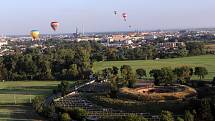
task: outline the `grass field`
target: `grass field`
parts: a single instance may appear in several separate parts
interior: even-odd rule
[[[205,55],[203,56],[188,57],[180,58],[169,59],[151,60],[143,60],[125,61],[112,61],[98,62],[94,63],[94,64],[93,68],[94,72],[99,71],[105,68],[109,67],[116,66],[120,68],[123,65],[131,65],[133,69],[134,70],[136,70],[138,68],[142,68],[146,69],[147,73],[152,69],[159,69],[163,67],[171,67],[173,68],[185,65],[192,66],[190,67],[202,66],[207,68],[209,73],[205,78],[205,80],[212,80],[215,75],[215,55]],[[193,76],[192,80],[193,79],[200,79],[196,76]]]
[[[0,104],[18,104],[29,103],[31,99],[38,95],[46,95],[52,93],[52,89],[56,87],[60,82],[56,81],[23,81],[11,82],[7,81],[9,82],[0,82]]]
[[[41,117],[37,115],[30,105],[25,105],[28,104],[29,104],[35,96],[42,95],[47,95],[51,93],[52,93],[52,89],[53,89],[61,82],[57,81],[12,81],[14,82],[7,81],[9,82],[0,82],[0,121],[5,121],[12,120],[14,121],[19,120],[34,121],[42,119]]]

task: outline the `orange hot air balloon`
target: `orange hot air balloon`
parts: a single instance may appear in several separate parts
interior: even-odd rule
[[[122,18],[123,16],[125,22],[127,19],[127,13],[122,13]]]
[[[51,26],[54,31],[56,31],[60,24],[58,23],[60,22],[51,22]]]
[[[32,29],[31,34],[33,40],[39,39],[39,34],[40,34],[38,30],[33,30]]]

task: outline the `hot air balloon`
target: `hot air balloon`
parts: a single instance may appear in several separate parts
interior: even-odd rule
[[[32,29],[31,34],[33,40],[39,39],[39,34],[40,34],[38,30],[33,30]]]
[[[117,15],[117,11],[114,11],[114,14]]]
[[[56,31],[59,26],[59,22],[51,22],[51,26],[54,31]]]
[[[127,19],[127,14],[125,13],[123,13],[122,16],[124,19],[125,22]]]

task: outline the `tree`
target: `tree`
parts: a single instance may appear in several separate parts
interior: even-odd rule
[[[70,73],[72,79],[76,79],[79,74],[77,65],[75,64],[71,64],[73,65],[70,65],[69,73]]]
[[[132,70],[131,66],[127,65],[123,65],[122,67],[121,65],[120,72],[121,70],[121,74],[123,78],[123,79],[128,80],[128,79],[131,73],[132,74],[133,73]]]
[[[195,75],[198,75],[200,79],[200,80],[204,79],[205,75],[209,74],[208,73],[207,69],[204,67],[195,67]]]
[[[186,57],[188,54],[188,49],[187,51],[186,47],[179,47],[177,51],[177,56],[180,57]]]
[[[191,55],[201,55],[206,53],[205,50],[205,48],[204,43],[200,42],[188,42],[190,43],[186,43],[186,48],[188,51],[190,56]]]
[[[183,67],[179,67],[174,69],[174,73],[177,75],[177,79],[181,81],[181,83],[187,83],[191,78],[193,74],[193,69],[191,67],[185,66],[181,66]]]
[[[77,109],[73,109],[73,110],[69,112],[71,118],[76,120],[81,121],[84,119],[85,119],[87,113],[86,110],[85,110],[81,108],[75,108]]]
[[[53,79],[52,72],[51,71],[50,62],[46,61],[41,61],[40,63],[39,61],[38,68],[40,71],[38,77],[37,75],[37,79],[44,80],[49,80]]]
[[[117,74],[118,76],[118,73],[119,69],[115,66],[113,66],[112,69],[112,74],[116,76]]]
[[[146,78],[146,70],[145,70],[141,68],[140,68],[136,70],[136,74],[139,79],[143,78],[145,76]]]
[[[110,78],[113,71],[112,68],[106,68],[102,70],[102,74],[104,79],[109,79]]]
[[[69,114],[67,113],[63,113],[61,116],[61,121],[71,121],[71,118]]]
[[[189,109],[192,109],[193,110],[192,114],[194,115],[195,121],[214,121],[214,111],[213,113],[214,109],[214,100],[213,98],[215,97],[211,97],[209,98],[197,99],[191,100],[191,102],[189,104]]]
[[[156,85],[160,85],[160,81],[162,77],[161,78],[162,74],[162,71],[159,69],[154,69],[150,71],[150,76],[154,78],[154,84]]]
[[[45,97],[43,96],[37,96],[33,99],[32,103],[33,107],[36,111],[36,112],[41,113],[43,112],[43,106],[45,99]]]
[[[211,107],[210,100],[208,99],[202,99],[200,103],[199,109],[197,109],[197,116],[199,120],[204,121],[213,121],[213,116],[211,111]]]
[[[136,83],[135,77],[132,70],[131,66],[127,65],[123,65],[120,69],[121,70],[121,74],[123,78],[126,82],[129,88],[130,88],[134,87],[135,81]]]
[[[155,85],[160,85],[158,84],[163,83],[167,85],[167,84],[171,84],[175,83],[176,76],[171,68],[167,67],[163,67],[165,68],[158,69],[154,69],[150,71],[150,76],[153,76],[155,81],[154,80]]]
[[[175,75],[172,69],[168,67],[163,67],[165,68],[161,68],[161,73],[162,71],[161,75],[162,73],[161,77],[162,76],[161,78],[161,82],[167,84],[171,84],[175,83],[176,76]]]
[[[161,117],[161,121],[174,121],[174,118],[171,112],[167,111],[162,111],[160,117],[161,115],[160,119]]]
[[[215,78],[214,76],[212,83],[213,88],[215,85]]]
[[[194,121],[194,115],[189,111],[185,111],[184,121]]]
[[[0,67],[0,80],[5,80],[7,75],[7,71],[3,64],[1,62]]]
[[[60,90],[61,94],[62,97],[66,95],[68,91],[70,86],[68,81],[61,81],[61,84],[58,85],[58,90]]]

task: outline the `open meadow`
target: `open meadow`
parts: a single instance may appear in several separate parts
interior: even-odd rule
[[[108,67],[116,66],[119,68],[123,65],[128,65],[132,66],[133,70],[135,70],[138,68],[142,68],[146,70],[148,74],[148,72],[153,69],[159,69],[163,67],[169,67],[173,68],[183,66],[183,65],[187,65],[192,67],[201,66],[206,67],[209,73],[205,78],[205,80],[212,80],[215,75],[215,55],[206,55],[202,56],[187,57],[181,58],[166,59],[154,60],[141,60],[123,61],[113,61],[95,62],[93,68],[94,72],[96,72]],[[193,76],[192,80],[193,79],[200,79],[196,76]],[[146,77],[149,78],[149,75]]]
[[[0,82],[0,120],[3,121],[14,120],[12,121],[21,120],[31,121],[36,120],[41,120],[42,118],[35,113],[35,112],[29,104],[35,96],[42,95],[47,95],[51,93],[52,93],[52,89],[53,89],[61,82],[57,81],[8,81],[6,82]]]

